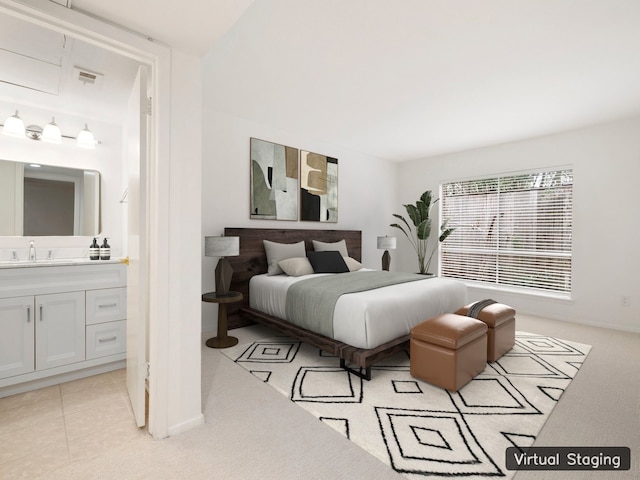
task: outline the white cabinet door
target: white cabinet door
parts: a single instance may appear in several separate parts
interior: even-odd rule
[[[85,360],[85,291],[36,296],[36,369],[40,370],[78,362]]]
[[[34,371],[34,296],[25,296],[4,299],[0,299],[0,378],[6,378]]]

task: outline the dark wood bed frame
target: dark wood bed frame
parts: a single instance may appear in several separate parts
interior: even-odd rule
[[[305,241],[306,252],[313,251],[312,240],[327,242],[346,241],[349,256],[361,262],[361,231],[353,230],[266,229],[257,228],[225,228],[224,236],[238,236],[240,240],[240,256],[226,257],[234,271],[230,289],[243,293],[243,301],[228,305],[228,320],[230,329],[245,326],[257,322],[271,327],[286,335],[290,336],[317,347],[330,354],[338,356],[342,367],[367,380],[371,379],[371,365],[400,351],[409,349],[409,335],[403,336],[372,349],[360,349],[310,331],[277,317],[272,316],[251,308],[249,304],[249,281],[254,275],[267,273],[267,263],[263,240],[269,240],[281,243],[294,243]],[[358,370],[352,368],[348,365],[358,366]]]

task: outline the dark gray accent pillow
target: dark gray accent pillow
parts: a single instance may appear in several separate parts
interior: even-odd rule
[[[342,254],[338,251],[323,251],[319,252],[308,252],[308,257],[315,273],[342,273],[349,272],[349,269],[343,258]]]

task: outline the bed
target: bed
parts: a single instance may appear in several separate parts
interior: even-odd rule
[[[356,230],[316,230],[293,229],[225,228],[225,236],[240,236],[240,256],[227,258],[234,271],[231,289],[243,293],[243,301],[229,306],[229,327],[234,328],[257,322],[268,325],[284,334],[313,345],[340,358],[342,367],[366,379],[371,379],[371,365],[402,350],[408,350],[410,328],[431,316],[454,311],[467,303],[467,292],[464,283],[448,279],[407,278],[402,284],[385,286],[376,290],[359,292],[340,296],[335,303],[332,331],[328,333],[316,325],[306,328],[286,320],[285,298],[288,292],[302,286],[304,280],[323,282],[322,274],[291,276],[284,274],[267,276],[268,266],[263,240],[284,244],[303,242],[306,252],[314,252],[313,240],[330,244],[342,241],[352,259],[358,263],[361,259],[361,232]],[[327,281],[368,276],[380,276],[380,273],[327,274]]]

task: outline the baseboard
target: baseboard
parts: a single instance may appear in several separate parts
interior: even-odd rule
[[[626,332],[635,333],[640,333],[640,326],[636,327],[625,325],[587,321],[580,321],[557,315],[551,315],[547,313],[543,314],[536,312],[535,313],[517,310],[516,315],[516,322],[518,313],[520,313],[524,315],[569,323],[576,325],[580,325]]]
[[[204,424],[205,420],[204,416],[201,412],[200,414],[192,419],[182,423],[175,425],[169,427],[168,432],[169,436],[177,435],[178,434],[183,433],[193,428]]]
[[[633,333],[640,333],[640,327],[631,327],[627,325],[623,325],[607,323],[595,322],[580,322],[569,319],[561,319],[564,321],[575,324],[595,327],[608,329],[626,332]]]

